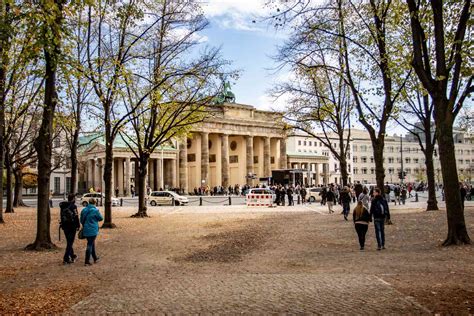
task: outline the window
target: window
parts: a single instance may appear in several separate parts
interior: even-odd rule
[[[314,147],[318,146],[317,145],[317,142],[316,141],[313,143]]]
[[[397,163],[401,163],[401,158],[400,157],[396,157],[398,158],[396,159]]]
[[[237,149],[237,143],[236,141],[232,141],[230,145],[231,150],[234,151]]]
[[[356,163],[357,163],[358,159],[358,158],[354,156],[353,158],[353,162]]]
[[[54,177],[54,193],[60,193],[60,177]]]
[[[464,160],[463,162],[463,159],[459,159],[459,164],[463,164]]]
[[[270,160],[271,164],[274,164],[275,162],[275,158],[273,155]]]
[[[216,161],[216,156],[215,154],[211,154],[210,156],[209,154],[209,162],[211,163],[215,163]]]
[[[353,151],[356,152],[357,152],[358,147],[356,146],[358,145],[353,145]]]
[[[71,169],[71,159],[69,158],[66,159],[66,164],[65,168],[67,169]]]
[[[306,146],[306,141],[305,142],[304,140],[303,145]]]
[[[301,140],[298,140],[298,145],[301,145]]]
[[[394,150],[393,146],[389,146],[391,147],[388,147],[388,151],[391,153],[395,152],[394,151]]]
[[[390,174],[394,174],[394,168],[388,168],[388,173]]]
[[[232,163],[238,163],[238,155],[233,155],[229,157],[229,162]]]
[[[408,174],[412,173],[411,172],[411,168],[406,168],[404,171]]]
[[[61,140],[59,138],[55,138],[54,141],[54,147],[56,147],[56,148],[61,146]]]
[[[419,159],[417,158],[415,158],[414,157],[413,162],[417,164],[418,162],[419,164]]]
[[[411,163],[411,158],[405,158],[405,162],[407,163]]]
[[[38,168],[37,167],[37,163],[36,162],[32,162],[31,164],[30,162],[30,167],[34,169]]]
[[[66,192],[71,193],[71,177],[66,177]]]
[[[361,151],[360,149],[361,152],[366,152],[367,150],[367,146],[365,145],[361,145],[360,147]]]
[[[36,194],[36,188],[31,188],[30,190],[30,194]]]
[[[362,174],[367,174],[367,168],[362,168]]]
[[[194,154],[188,154],[187,157],[187,161],[190,162],[195,162],[196,160],[196,155]]]
[[[373,168],[371,168],[370,171],[371,174],[375,174],[375,169]]]
[[[258,156],[254,156],[253,159],[254,164],[257,164],[259,160],[258,161]]]
[[[338,169],[338,165],[336,162],[334,165],[334,170],[337,172],[339,168]]]
[[[394,162],[394,158],[393,157],[389,157],[388,159],[388,163],[393,163]]]
[[[361,157],[361,161],[362,163],[366,163],[367,161],[367,157]]]
[[[374,163],[374,157],[370,157],[370,162],[373,163]]]
[[[358,168],[354,168],[353,171],[354,174],[358,174]]]

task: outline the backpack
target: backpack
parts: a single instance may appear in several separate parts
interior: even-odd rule
[[[61,225],[62,227],[67,226],[72,226],[75,222],[75,214],[74,210],[70,208],[70,204],[66,202],[67,203],[61,203],[60,206],[61,209],[60,214]]]

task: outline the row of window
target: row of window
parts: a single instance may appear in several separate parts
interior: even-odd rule
[[[353,145],[353,151],[356,152],[360,151],[361,152],[366,152],[369,150],[369,146],[365,145]],[[385,153],[386,152],[392,153],[396,153],[400,152],[400,147],[396,146],[388,146],[384,148]],[[403,150],[404,153],[417,153],[421,152],[421,149],[416,147],[404,147]],[[473,154],[474,156],[474,150],[464,149],[458,149],[456,150],[457,154],[458,154],[464,155],[463,154],[469,155]],[[437,153],[435,149],[435,151],[435,156]]]
[[[421,163],[425,163],[425,159],[414,158],[406,157],[404,160],[405,163],[412,163],[416,164]],[[463,159],[459,159],[457,164],[468,164],[468,166],[471,162],[470,158],[465,160]],[[360,157],[360,162],[363,163],[367,163],[367,157]],[[388,163],[393,163],[395,162],[395,158],[391,157],[388,157]],[[359,161],[358,157],[353,157],[353,162],[356,163]],[[397,156],[396,161],[396,163],[401,163],[401,158]],[[370,163],[374,163],[374,157],[370,157]],[[385,162],[385,157],[383,161]],[[474,163],[474,160],[471,161]]]

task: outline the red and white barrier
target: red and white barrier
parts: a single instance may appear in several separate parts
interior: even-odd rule
[[[249,206],[273,206],[273,195],[271,194],[247,194],[246,197],[246,205]]]

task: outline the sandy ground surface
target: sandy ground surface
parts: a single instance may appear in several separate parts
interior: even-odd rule
[[[75,249],[81,259],[73,265],[62,265],[64,237],[59,242],[57,227],[58,209],[53,209],[51,233],[58,250],[30,253],[22,249],[35,237],[35,213],[33,208],[20,208],[13,214],[5,214],[6,225],[0,226],[0,313],[70,312],[174,313],[372,313],[421,313],[474,314],[474,246],[440,247],[447,230],[445,211],[423,212],[421,204],[392,208],[393,225],[386,227],[386,250],[377,251],[372,224],[368,229],[366,251],[359,251],[353,223],[344,221],[339,212],[329,215],[324,207],[312,205],[278,208],[248,208],[240,206],[168,207],[149,209],[150,218],[140,219],[129,218],[134,209],[114,209],[114,220],[118,229],[101,230],[96,249],[103,260],[90,267],[83,267],[85,243],[81,240],[75,242]],[[474,239],[474,203],[468,201],[465,215],[469,233]]]

